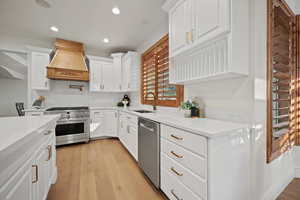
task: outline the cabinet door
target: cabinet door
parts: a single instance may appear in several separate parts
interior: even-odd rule
[[[190,11],[191,0],[180,0],[176,5],[169,13],[170,25],[170,43],[171,55],[179,51],[188,45],[188,34],[190,30],[191,24],[191,9]]]
[[[122,83],[122,87],[123,91],[130,91],[131,85],[131,64],[132,64],[131,60],[132,60],[130,56],[126,56],[123,62],[123,68],[122,66],[123,71],[122,76],[123,74]]]
[[[121,91],[122,89],[122,77],[123,79],[122,73],[123,75],[122,70],[122,54],[116,54],[118,55],[113,55],[113,66],[114,82],[114,91]]]
[[[104,131],[106,136],[113,137],[117,137],[117,128],[118,116],[116,111],[105,111],[104,114]]]
[[[101,91],[102,77],[102,65],[100,61],[90,60],[90,78],[89,87],[91,92],[97,92]]]
[[[47,68],[46,68],[49,63],[49,55],[46,53],[32,52],[31,61],[31,85],[32,89],[37,90],[49,90],[49,80],[47,77]]]
[[[49,191],[53,180],[55,171],[54,172],[56,165],[56,158],[55,141],[55,137],[51,137],[51,138],[48,143],[46,147],[47,159],[46,158],[45,168],[46,186],[46,191]]]
[[[204,42],[213,38],[227,31],[227,23],[229,23],[229,0],[192,0],[192,30],[188,30],[193,32],[193,38],[194,42]]]
[[[91,130],[90,137],[93,138],[101,137],[105,136],[104,133],[104,114],[103,112],[99,110],[96,110],[91,112],[91,117],[92,121],[91,126]]]
[[[113,77],[115,77],[113,67],[114,66],[110,63],[102,63],[102,90],[110,92],[115,90],[116,86],[115,87],[116,82],[115,84],[116,79]]]
[[[25,168],[19,171],[15,174],[13,176],[5,185],[0,186],[0,199],[3,200],[31,200],[33,199],[32,190],[32,175],[31,166],[27,165],[26,164]]]
[[[126,118],[124,114],[120,114],[119,119],[119,128],[118,132],[119,134],[119,138],[123,145],[126,146],[126,125],[127,127],[126,122]]]
[[[49,187],[48,185],[49,181],[49,177],[47,177],[48,173],[47,168],[48,170],[48,162],[47,164],[48,157],[48,153],[46,145],[43,145],[43,146],[37,155],[37,158],[34,163],[33,168],[33,174],[34,172],[33,179],[35,180],[33,186],[33,193],[35,197],[35,200],[41,200],[46,199],[48,192]]]

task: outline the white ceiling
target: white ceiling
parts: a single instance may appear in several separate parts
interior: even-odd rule
[[[53,0],[52,8],[44,8],[37,5],[34,0],[0,0],[0,34],[45,41],[52,43],[56,37],[80,42],[84,43],[89,51],[95,53],[103,55],[120,50],[134,50],[151,36],[158,27],[167,26],[167,14],[162,11],[161,7],[165,0]],[[118,16],[112,15],[111,8],[118,5],[122,13]],[[52,32],[49,28],[54,25],[60,29],[58,33]],[[111,42],[105,45],[102,41],[107,36]]]

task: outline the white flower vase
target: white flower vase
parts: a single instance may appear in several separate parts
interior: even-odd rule
[[[190,118],[191,116],[191,110],[183,110],[184,114],[185,119],[186,118]]]

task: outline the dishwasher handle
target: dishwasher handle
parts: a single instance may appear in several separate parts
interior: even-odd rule
[[[155,131],[154,128],[147,127],[145,124],[141,123],[140,122],[140,126],[143,128],[147,129],[148,131],[153,132]]]

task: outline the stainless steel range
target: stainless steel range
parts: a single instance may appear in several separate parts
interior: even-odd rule
[[[53,107],[55,108],[50,108],[46,110],[45,114],[60,114],[61,116],[57,123],[56,130],[55,129],[56,135],[56,145],[62,145],[81,142],[88,142],[90,137],[90,117],[89,108],[87,107]]]

